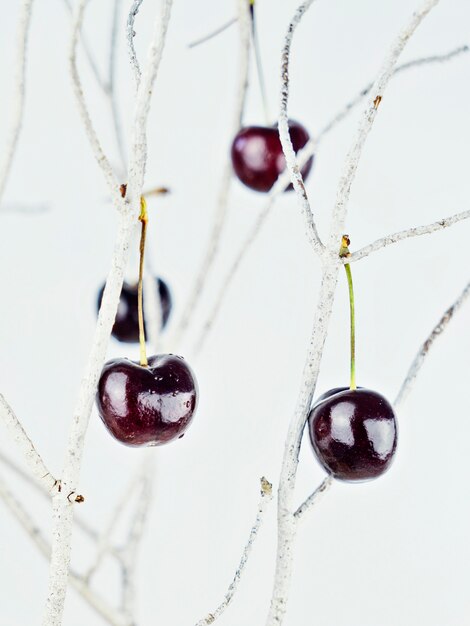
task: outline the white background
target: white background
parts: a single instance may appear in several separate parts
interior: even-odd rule
[[[235,184],[230,202],[230,217],[217,267],[181,352],[190,360],[199,378],[201,403],[194,423],[184,440],[154,451],[158,458],[156,493],[139,568],[139,625],[191,626],[219,603],[231,579],[255,515],[261,474],[277,484],[287,425],[295,405],[318,288],[320,268],[308,245],[294,194],[285,194],[275,207],[264,232],[244,262],[202,355],[191,357],[191,349],[234,252],[263,205],[263,197]],[[337,484],[310,515],[298,534],[295,569],[286,626],[461,626],[470,623],[468,581],[470,509],[467,494],[470,428],[469,385],[470,309],[463,308],[429,358],[399,418],[400,442],[395,465],[383,479],[360,485]],[[24,128],[3,204],[46,204],[49,211],[35,215],[0,213],[0,390],[11,403],[53,472],[59,475],[72,411],[95,325],[95,296],[109,266],[116,221],[80,122],[67,73],[68,15],[61,0],[36,0],[32,22]],[[149,248],[153,264],[172,287],[175,301],[173,324],[180,313],[206,244],[229,135],[236,84],[237,28],[190,52],[185,45],[234,15],[234,2],[179,0],[176,4],[149,122],[149,160],[146,185],[169,185],[173,194],[152,204]],[[393,80],[384,98],[353,187],[347,227],[353,250],[386,233],[435,220],[469,208],[468,147],[470,143],[468,112],[470,55],[447,64],[413,70]],[[445,232],[396,245],[354,265],[357,314],[358,382],[393,398],[420,343],[468,279],[468,226],[465,222]],[[417,3],[413,0],[315,2],[299,28],[293,46],[290,114],[316,133],[341,106],[373,78],[390,43]],[[47,586],[47,564],[0,502],[0,625],[10,626],[39,624]],[[94,410],[87,437],[80,491],[87,497],[79,512],[97,527],[102,527],[143,452],[122,447],[108,436]],[[275,555],[275,507],[273,503],[235,602],[220,620],[220,626],[263,625],[268,608]],[[326,233],[340,170],[357,124],[359,110],[324,140],[307,187],[321,233]],[[422,25],[403,55],[403,60],[442,52],[469,42],[470,5],[464,0],[443,0]],[[273,119],[277,108],[281,41],[297,1],[258,2],[262,53]],[[340,280],[318,390],[348,383],[348,310],[345,280]],[[0,29],[0,140],[4,143],[11,106],[13,47],[18,1],[4,5]],[[93,1],[84,25],[102,68],[106,65],[111,2]],[[108,154],[116,155],[109,111],[86,66],[82,63],[86,95]],[[302,449],[298,486],[299,502],[324,478],[307,441]],[[120,108],[127,125],[132,116],[133,86],[125,52],[122,19],[119,55]],[[68,595],[64,623],[68,626],[98,625],[103,623],[72,590]],[[51,527],[48,507],[11,476],[10,483],[47,533]],[[142,57],[153,26],[155,3],[149,2],[137,22],[137,43]],[[246,123],[264,123],[254,73],[245,119]],[[110,562],[95,582],[113,600],[118,576]],[[76,541],[74,565],[81,572],[93,557],[88,544]],[[111,342],[108,354],[136,357],[137,350]],[[0,449],[14,455],[12,445],[3,433]]]

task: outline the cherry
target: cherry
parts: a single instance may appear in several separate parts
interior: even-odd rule
[[[115,338],[122,342],[131,343],[139,342],[138,312],[138,286],[124,282],[120,297],[120,300],[112,333]],[[160,300],[162,320],[161,326],[162,330],[167,324],[172,308],[172,300],[171,293],[167,284],[160,278],[155,278],[157,283]],[[97,307],[99,310],[104,290],[104,285],[99,292],[97,302]]]
[[[393,459],[397,443],[397,422],[392,407],[386,399],[377,392],[362,388],[352,390],[348,388],[335,388],[327,392],[317,400],[311,411],[308,419],[311,444],[319,461],[335,478],[347,481],[360,481],[378,477],[387,470]]]
[[[119,441],[130,446],[154,446],[164,444],[176,438],[182,437],[193,418],[196,409],[198,394],[197,382],[191,369],[182,357],[169,354],[163,354],[150,357],[147,366],[142,366],[137,362],[122,358],[110,360],[105,364],[100,377],[96,398],[99,414],[109,432]]]
[[[231,155],[234,172],[240,181],[248,187],[258,192],[267,192],[272,188],[278,177],[284,170],[286,165],[277,127],[250,126],[240,129],[232,142]],[[299,123],[290,119],[289,124],[291,140],[296,154],[309,140],[309,132]],[[301,170],[304,179],[306,179],[311,169],[313,161],[313,156],[307,162]],[[289,185],[285,190],[291,190],[293,185]]]

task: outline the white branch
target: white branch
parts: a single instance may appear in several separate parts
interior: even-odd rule
[[[332,476],[328,475],[323,481],[312,493],[304,502],[303,504],[299,506],[294,515],[297,520],[303,519],[304,515],[310,511],[316,504],[324,493],[329,490],[332,485],[334,480]]]
[[[372,253],[377,251],[390,245],[406,239],[433,233],[449,227],[459,222],[470,218],[470,210],[468,210],[437,221],[426,225],[411,228],[391,234],[385,237],[381,238],[370,244],[360,249],[344,259],[344,262],[351,263],[366,257]]]
[[[333,302],[340,262],[339,256],[340,240],[343,232],[351,186],[353,182],[364,144],[371,128],[386,87],[398,59],[406,44],[427,13],[437,4],[438,0],[426,0],[397,37],[384,61],[373,87],[351,148],[347,156],[339,183],[335,205],[333,209],[331,229],[327,250],[324,256],[324,269],[308,352],[296,409],[288,430],[279,484],[278,501],[278,546],[275,578],[270,609],[266,624],[270,626],[280,626],[284,620],[292,571],[293,555],[293,546],[296,533],[296,520],[293,501],[300,445],[305,423],[311,404],[317,380]]]
[[[41,553],[48,559],[50,556],[51,549],[50,545],[39,528],[34,522],[22,505],[9,490],[0,476],[0,497],[6,506],[32,540]],[[69,575],[71,584],[97,613],[103,617],[107,622],[113,626],[130,626],[129,622],[124,619],[119,612],[108,606],[106,602],[100,597],[95,594],[86,584],[82,577],[70,570]]]
[[[122,493],[113,509],[108,522],[100,534],[97,539],[97,545],[94,560],[89,567],[87,572],[84,577],[87,583],[89,584],[93,576],[99,568],[105,555],[113,551],[113,535],[124,509],[136,487],[138,480],[138,475],[134,475],[129,482],[127,487]]]
[[[58,484],[57,480],[50,473],[26,432],[11,408],[0,393],[0,421],[3,422],[26,462],[31,474],[35,479],[39,483],[51,494]]]
[[[215,37],[219,34],[223,32],[235,23],[237,22],[238,17],[233,17],[227,21],[223,24],[214,30],[207,34],[195,40],[188,44],[188,48],[193,48]]]
[[[321,256],[324,250],[324,246],[319,236],[301,172],[289,133],[289,122],[287,109],[289,93],[289,65],[291,45],[294,33],[304,14],[312,4],[314,0],[306,0],[297,10],[289,26],[285,39],[281,62],[281,92],[280,109],[278,126],[280,139],[291,181],[297,196],[306,227],[307,235],[315,253]]]
[[[233,174],[230,154],[228,152],[222,175],[214,218],[206,249],[192,288],[174,335],[172,344],[178,344],[181,340],[199,303],[209,274],[212,269],[219,248],[221,236],[226,222],[228,206],[228,198]],[[238,23],[240,31],[239,64],[239,72],[236,91],[236,102],[232,127],[230,135],[232,139],[240,129],[245,102],[248,82],[249,56],[251,37],[251,20],[248,1],[244,0],[236,0],[238,12]]]
[[[226,609],[231,602],[236,592],[245,568],[255,540],[258,534],[261,525],[264,518],[267,507],[272,498],[272,485],[263,477],[261,480],[261,496],[254,525],[253,525],[247,542],[244,549],[241,559],[234,577],[223,600],[216,610],[210,613],[204,618],[197,622],[196,626],[207,626],[215,622]]]
[[[14,84],[13,93],[11,97],[13,113],[8,132],[5,153],[0,165],[0,203],[2,198],[13,161],[21,129],[24,111],[25,99],[25,88],[27,47],[33,0],[21,0],[19,8],[19,14],[17,32],[16,54]]]
[[[79,0],[76,6],[72,22],[72,33],[69,51],[69,68],[72,79],[73,88],[84,127],[96,160],[103,173],[109,189],[111,196],[116,207],[122,207],[123,203],[119,190],[119,183],[115,176],[113,169],[108,159],[104,153],[92,122],[91,117],[86,104],[81,82],[77,68],[76,57],[77,46],[81,30],[85,8],[89,0]]]
[[[138,552],[144,533],[152,500],[154,480],[155,456],[155,450],[147,449],[140,474],[140,484],[139,495],[135,509],[130,524],[126,544],[122,552],[123,561],[122,565],[122,610],[129,620],[132,620],[135,612],[135,597],[136,593],[135,584],[135,574]]]
[[[125,170],[126,158],[122,128],[119,115],[116,88],[116,64],[117,42],[117,35],[118,23],[122,4],[122,0],[113,0],[113,7],[112,22],[109,53],[108,80],[108,87],[106,91],[109,99],[114,127],[115,136],[121,163],[122,172]]]
[[[443,333],[454,316],[466,301],[470,295],[470,281],[455,301],[445,312],[439,321],[432,330],[427,338],[421,346],[408,371],[404,381],[394,402],[394,406],[396,407],[402,404],[408,395],[425,360],[436,339]]]
[[[134,44],[135,31],[134,30],[135,20],[143,0],[135,0],[132,5],[128,16],[127,25],[127,37],[129,57],[133,70],[137,90],[139,88],[141,76],[141,71]]]
[[[104,92],[105,92],[109,89],[108,85],[101,75],[91,50],[89,43],[85,35],[81,32],[80,38],[80,42],[93,74],[97,83]],[[73,6],[71,0],[64,0],[65,5],[69,12],[72,17],[73,15]]]
[[[164,0],[162,13],[159,17],[149,50],[147,65],[137,94],[129,163],[129,171],[126,200],[122,205],[120,198],[116,206],[121,207],[117,238],[110,271],[103,296],[92,347],[73,417],[62,477],[62,492],[53,498],[53,536],[48,595],[42,626],[61,626],[67,585],[67,578],[70,561],[73,509],[68,494],[75,492],[79,478],[85,436],[100,374],[105,360],[109,338],[116,314],[133,230],[140,212],[140,201],[147,157],[146,144],[146,128],[153,86],[162,55],[171,9],[171,1]],[[79,0],[72,37],[72,59],[74,55],[78,29],[86,0]],[[90,119],[85,114],[84,121],[91,142],[97,151],[96,138],[90,131]],[[75,63],[71,63],[71,69],[75,76],[76,91],[78,84]],[[80,101],[81,87],[78,94]]]

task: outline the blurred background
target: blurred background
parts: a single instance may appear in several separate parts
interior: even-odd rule
[[[197,371],[201,401],[195,420],[185,439],[156,450],[156,488],[138,568],[138,624],[193,625],[220,602],[234,573],[257,510],[259,477],[265,475],[277,487],[284,440],[297,397],[319,284],[320,268],[309,247],[294,193],[287,193],[276,203],[265,229],[240,269],[202,353],[194,355],[193,347],[229,264],[266,200],[234,181],[221,252],[203,301],[179,350]],[[31,26],[24,125],[0,214],[0,386],[55,476],[60,474],[71,416],[94,331],[97,292],[108,272],[117,220],[81,124],[68,76],[69,14],[62,0],[35,0]],[[294,576],[286,626],[443,626],[469,624],[468,578],[470,505],[466,496],[470,432],[468,393],[469,304],[456,317],[427,360],[414,389],[399,414],[400,440],[396,461],[386,477],[361,485],[336,484],[309,516],[298,533]],[[171,195],[150,201],[149,254],[154,268],[169,284],[175,299],[170,334],[184,306],[207,242],[225,156],[229,145],[237,75],[238,30],[235,26],[201,47],[189,50],[187,45],[235,15],[235,2],[176,1],[149,119],[146,187],[168,185]],[[439,219],[469,208],[468,148],[470,141],[468,114],[470,55],[463,55],[448,63],[413,69],[392,80],[368,140],[352,192],[347,226],[352,251],[387,233]],[[358,382],[393,399],[421,342],[470,278],[467,261],[469,224],[463,223],[441,233],[392,246],[355,264]],[[292,49],[290,114],[314,134],[374,77],[391,42],[417,3],[408,0],[315,2],[298,29]],[[39,624],[47,587],[47,563],[0,502],[0,626]],[[104,528],[124,486],[140,463],[144,451],[125,448],[108,435],[94,409],[87,436],[80,490],[87,498],[78,512],[96,528]],[[276,549],[276,513],[273,501],[234,603],[220,619],[220,626],[263,625],[269,605]],[[361,106],[322,142],[307,188],[321,234],[327,233],[339,175],[360,114]],[[407,47],[401,60],[443,53],[469,43],[470,5],[464,0],[450,0],[433,9]],[[259,1],[258,18],[261,52],[273,122],[278,108],[280,54],[286,29],[298,0]],[[317,391],[347,384],[349,314],[345,279],[341,275]],[[0,146],[3,150],[10,115],[18,1],[4,5],[0,29]],[[115,163],[117,155],[109,109],[80,51],[80,65],[87,101],[107,153]],[[90,1],[84,27],[100,68],[106,69],[112,0]],[[132,119],[134,86],[127,57],[124,13],[119,22],[118,75],[119,106],[126,132]],[[50,532],[49,505],[4,468],[1,473],[46,534]],[[298,482],[299,504],[325,477],[306,440],[302,448]],[[71,589],[63,624],[98,626],[104,622]],[[152,31],[157,3],[146,2],[136,21],[136,45],[142,60]],[[107,560],[93,584],[113,602],[120,582],[113,561]],[[254,64],[244,123],[264,124]],[[76,570],[84,571],[93,558],[92,546],[76,532],[73,561]],[[110,341],[109,356],[137,357],[139,348]],[[0,452],[14,457],[16,452],[5,432],[0,439]],[[14,208],[45,206],[47,210],[28,215]]]

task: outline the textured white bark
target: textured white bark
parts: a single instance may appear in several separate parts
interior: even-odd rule
[[[53,490],[58,487],[58,482],[49,471],[17,417],[1,393],[0,396],[0,420],[6,427],[10,435],[15,442],[30,471],[33,478],[51,495]]]
[[[290,24],[286,37],[281,59],[281,93],[278,126],[280,139],[286,162],[288,172],[299,202],[300,209],[305,221],[307,236],[316,254],[322,257],[324,250],[324,246],[319,236],[301,172],[289,133],[289,123],[287,110],[289,93],[289,65],[291,45],[294,33],[304,14],[315,0],[308,0],[299,6]]]
[[[0,163],[0,204],[3,195],[14,157],[22,124],[25,102],[26,65],[27,53],[27,47],[33,0],[22,0],[19,4],[19,16],[18,20],[14,83],[11,99],[13,102],[13,114],[9,127],[7,136],[6,147],[2,161]]]
[[[244,548],[241,559],[233,579],[221,603],[216,609],[201,620],[197,622],[196,626],[207,626],[215,622],[231,603],[236,592],[252,549],[255,540],[257,536],[266,512],[267,507],[272,498],[272,485],[263,477],[261,480],[261,494],[256,517],[255,522],[251,529],[249,538]]]
[[[447,309],[419,349],[410,367],[394,402],[395,409],[403,404],[412,388],[417,376],[437,338],[441,336],[454,316],[467,300],[470,295],[470,282],[465,285],[463,290],[451,306]]]
[[[454,225],[462,221],[470,218],[470,210],[468,210],[423,226],[414,227],[391,234],[385,237],[381,238],[351,254],[344,262],[351,263],[359,260],[392,244],[406,239],[433,233],[444,229]]]
[[[341,263],[339,257],[340,242],[343,232],[351,186],[355,176],[364,145],[376,115],[377,110],[398,59],[406,44],[422,20],[436,4],[439,0],[426,0],[413,15],[391,46],[370,92],[365,110],[351,148],[347,155],[338,187],[335,205],[333,206],[331,229],[326,251],[323,257],[323,274],[308,352],[295,412],[288,429],[278,491],[278,544],[275,576],[271,604],[266,624],[270,626],[278,626],[284,621],[292,572],[294,544],[296,532],[296,520],[293,502],[300,445],[305,423],[313,398],[333,303],[338,273]],[[294,17],[294,22],[298,20],[298,15],[303,13],[312,2],[308,1],[300,6]],[[292,30],[291,25],[288,30],[288,39]]]

